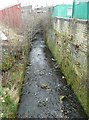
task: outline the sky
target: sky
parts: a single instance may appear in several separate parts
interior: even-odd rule
[[[73,0],[0,0],[0,9],[13,5],[20,2],[22,6],[31,5],[33,6],[33,8],[37,6],[40,6],[38,7],[43,6],[49,5],[47,6],[60,4],[64,3],[69,4],[73,3]]]
[[[73,3],[73,0],[20,0],[20,1],[22,4],[23,5],[30,3],[31,4],[34,6],[39,5],[37,6],[42,6],[51,5],[60,4],[64,2],[65,3],[71,3],[69,4]]]

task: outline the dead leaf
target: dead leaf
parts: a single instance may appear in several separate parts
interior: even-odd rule
[[[48,84],[42,84],[41,87],[43,89],[47,89],[48,88]]]
[[[52,58],[52,61],[54,61],[56,60]]]
[[[60,96],[59,97],[60,101],[62,101],[67,97],[62,95]]]

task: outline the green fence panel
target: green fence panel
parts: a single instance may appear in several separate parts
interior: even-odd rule
[[[53,7],[51,11],[52,13],[52,17],[60,17],[67,18],[72,17],[72,13],[71,15],[68,15],[68,9],[72,9],[72,5],[58,5],[54,7]]]
[[[73,11],[73,18],[87,20],[89,17],[88,18],[89,11],[89,2],[78,2],[80,3],[75,2],[74,3],[73,8],[74,6]]]

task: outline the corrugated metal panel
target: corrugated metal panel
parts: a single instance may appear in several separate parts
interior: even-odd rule
[[[89,20],[89,1],[87,0],[74,0],[74,1],[73,5],[58,5],[50,9],[52,17],[59,17],[62,18],[60,17],[65,18],[71,18],[69,17],[83,20]],[[69,13],[73,12],[72,13],[72,14]],[[72,12],[71,10],[72,8]]]
[[[87,20],[88,19],[89,9],[89,2],[77,2],[77,0],[74,2],[73,16],[73,18]]]
[[[88,1],[87,8],[87,17],[89,21],[89,3]]]
[[[58,5],[52,8],[52,16],[55,17],[59,17],[68,18],[72,17],[72,5]]]
[[[0,11],[0,21],[5,23],[13,27],[20,27],[22,23],[21,10],[21,4],[17,4],[17,5],[12,6],[8,8],[1,10]]]

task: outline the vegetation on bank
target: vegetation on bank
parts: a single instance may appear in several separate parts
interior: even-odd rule
[[[8,30],[6,26],[1,26],[2,30],[4,30],[4,34],[7,36],[8,40],[9,41],[2,41],[2,62],[0,64],[0,70],[2,74],[2,82],[0,86],[0,117],[3,118],[14,118],[16,113],[19,100],[20,96],[21,89],[24,77],[24,71],[27,60],[27,56],[30,45],[28,47],[28,40],[26,40],[23,36],[16,33],[13,29],[9,28],[8,27]],[[8,32],[9,30],[9,34]]]

